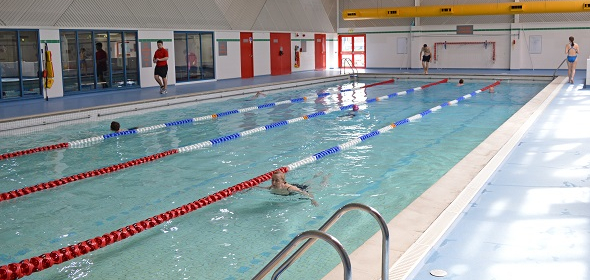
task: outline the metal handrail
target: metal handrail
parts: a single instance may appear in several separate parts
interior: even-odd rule
[[[348,64],[352,72],[351,74],[358,74],[358,70],[356,68],[353,64],[351,59],[349,58],[344,58],[342,61],[343,68],[341,68],[341,74],[346,74],[346,64]]]
[[[349,257],[341,243],[335,238],[331,235],[322,231],[316,230],[309,230],[301,233],[297,236],[280,252],[252,279],[257,280],[263,279],[277,263],[281,261],[298,243],[304,239],[308,239],[306,243],[311,241],[315,242],[317,238],[325,241],[334,247],[340,256],[342,262],[344,267],[344,280],[352,280],[352,274],[351,263]]]
[[[320,227],[319,231],[325,232],[337,221],[341,218],[344,213],[353,210],[362,210],[371,214],[379,223],[382,233],[382,263],[381,280],[388,280],[389,250],[389,233],[386,221],[383,218],[378,211],[371,207],[363,204],[355,203],[351,203],[342,207],[338,210]],[[309,240],[304,244],[294,253],[276,270],[271,279],[275,280],[307,250],[316,240]],[[272,269],[269,265],[263,269]],[[256,280],[260,278],[252,278]]]
[[[556,77],[556,73],[563,64],[567,59],[566,57],[561,63],[555,70],[553,74],[553,79],[557,78]]]

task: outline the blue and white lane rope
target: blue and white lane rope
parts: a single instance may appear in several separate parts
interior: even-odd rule
[[[228,111],[215,114],[198,117],[182,120],[174,121],[166,123],[124,131],[111,133],[99,136],[96,136],[78,140],[67,142],[68,147],[74,148],[86,146],[95,143],[100,142],[106,139],[116,137],[134,134],[139,134],[161,129],[168,127],[208,120],[231,115],[241,113],[262,109],[269,108],[285,104],[300,103],[305,102],[307,99],[315,97],[324,97],[332,94],[326,92],[317,94],[317,96],[306,96],[298,98],[271,103]],[[393,82],[393,80],[389,80],[368,85],[362,87],[362,88],[384,84]]]
[[[320,152],[296,162],[290,164],[285,167],[290,171],[300,167],[314,162],[328,155],[336,153],[354,146],[373,137],[390,130],[398,126],[415,121],[433,112],[435,112],[447,106],[456,104],[461,101],[468,99],[494,86],[498,85],[500,81],[496,82],[476,91],[458,98],[434,107],[423,112],[404,119],[382,128],[368,133],[345,143],[333,147]]]
[[[259,109],[269,108],[280,105],[287,104],[304,102],[309,97],[302,97],[289,100],[264,104],[262,105],[232,110],[215,114],[181,120],[145,127],[112,133],[69,142],[68,141],[69,147],[75,147],[84,146],[93,143],[99,142],[109,138],[134,134],[139,134],[174,126],[192,123],[206,120],[210,120],[239,113],[247,112]]]
[[[0,154],[0,161],[25,155],[59,149],[86,147],[96,143],[101,142],[106,139],[116,137],[147,132],[172,126],[196,122],[248,111],[265,108],[268,108],[283,104],[304,102],[308,98],[312,98],[313,96],[305,97],[265,104],[259,106],[239,109],[206,116],[183,120],[157,125],[108,134],[86,138],[86,139],[77,140],[32,148]],[[388,80],[388,81],[371,84],[364,87],[374,86],[386,83],[390,83],[394,80]],[[317,94],[317,97],[324,97],[330,95],[330,93],[323,93]]]
[[[354,105],[359,105],[388,99],[392,97],[405,95],[434,85],[447,82],[448,78],[443,80],[420,87],[415,88],[404,91],[402,91],[388,95],[371,99],[355,104],[331,108],[311,114],[287,120],[277,122],[245,131],[224,136],[210,140],[178,148],[179,153],[189,152],[191,151],[208,147],[245,136],[282,126],[320,116],[329,114],[330,113],[338,111],[349,110]]]

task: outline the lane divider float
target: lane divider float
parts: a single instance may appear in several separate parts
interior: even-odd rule
[[[99,136],[95,136],[83,139],[40,147],[0,154],[0,160],[4,160],[17,157],[36,153],[49,151],[58,149],[73,148],[78,148],[104,141],[106,139],[128,135],[139,134],[161,129],[168,127],[187,124],[190,123],[214,119],[239,113],[249,112],[254,110],[274,107],[279,105],[305,102],[308,99],[314,96],[305,97],[303,97],[255,106],[222,112],[215,114],[198,117],[182,120],[174,121],[162,124],[155,125],[106,134]],[[370,87],[394,82],[394,79],[367,85],[360,88]],[[330,95],[330,93],[321,93],[316,95],[319,97],[324,97]]]
[[[0,201],[9,200],[27,195],[33,193],[53,188],[84,179],[93,177],[139,165],[165,157],[172,154],[189,152],[208,147],[245,136],[264,131],[274,128],[328,114],[336,111],[349,110],[354,104],[343,106],[322,111],[296,118],[277,122],[245,131],[224,136],[198,143],[169,150],[161,153],[140,158],[98,169],[69,176],[51,181],[38,184],[7,192],[0,193]],[[437,84],[446,83],[449,79],[442,80],[419,87],[364,101],[358,103],[359,105],[388,99],[392,97],[405,95]]]
[[[442,104],[415,115],[359,137],[351,141],[328,149],[296,162],[261,175],[215,193],[163,213],[104,234],[63,248],[15,263],[0,266],[0,280],[11,280],[24,277],[89,253],[120,241],[170,220],[174,219],[221,200],[241,191],[252,188],[271,179],[273,173],[279,171],[286,173],[304,165],[314,162],[326,156],[351,147],[398,126],[421,118],[426,115],[469,98],[494,86],[499,85],[499,80],[493,84],[451,101]]]
[[[341,90],[340,92],[345,92],[352,91],[360,89],[363,89],[371,87],[385,84],[394,83],[395,81],[395,79],[392,79],[388,80],[371,84],[366,85],[359,87]]]

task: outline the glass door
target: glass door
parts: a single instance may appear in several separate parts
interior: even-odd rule
[[[0,35],[2,36],[2,45],[0,45],[0,67],[1,79],[2,99],[18,98],[22,96],[20,78],[21,72],[18,55],[18,35],[16,31],[0,31]]]
[[[366,35],[339,35],[339,67],[348,66],[350,65],[343,65],[343,60],[348,59],[352,62],[352,66],[359,68],[366,68],[366,48],[365,44],[366,40]]]

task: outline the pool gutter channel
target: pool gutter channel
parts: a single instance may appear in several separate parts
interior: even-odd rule
[[[567,80],[562,75],[549,84],[450,170],[433,185],[388,223],[390,234],[390,263],[389,280],[399,280],[406,279],[423,260],[432,248],[451,226],[481,189],[490,177],[518,143],[525,133],[556,96]],[[375,280],[380,279],[380,259],[381,233],[379,231],[350,255],[354,279],[360,279]],[[341,263],[321,280],[342,280],[342,268]]]

